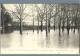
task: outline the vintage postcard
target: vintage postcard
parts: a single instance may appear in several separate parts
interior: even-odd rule
[[[21,3],[17,4],[6,4],[2,3],[1,5],[0,3],[0,15],[1,13],[0,18],[1,16],[0,21],[0,40],[1,54],[79,54],[80,48],[79,50],[80,44],[80,4],[72,3],[74,4],[61,3],[63,4],[54,3],[48,4],[46,3],[42,4],[44,3],[37,4],[33,3],[35,4],[24,4],[26,3],[20,4]]]

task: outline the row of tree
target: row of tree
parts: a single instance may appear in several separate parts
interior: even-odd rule
[[[65,27],[66,28],[69,35],[69,30],[72,29],[74,29],[74,33],[76,28],[77,29],[78,29],[79,32],[80,24],[80,4],[42,4],[42,8],[37,7],[38,15],[37,13],[38,17],[38,22],[41,22],[40,26],[41,24],[41,31],[43,31],[43,21],[47,22],[46,23],[45,26],[46,24],[46,35],[49,31],[50,33],[51,24],[53,24],[54,31],[57,27],[59,30],[59,34],[61,32],[61,28],[63,32]],[[39,21],[39,19],[40,19],[40,20]]]
[[[20,34],[22,34],[22,30],[23,28],[22,23],[24,19],[28,19],[26,17],[28,16],[33,17],[33,22],[32,20],[33,26],[32,25],[33,29],[33,33],[34,31],[35,26],[34,28],[35,25],[34,24],[35,21],[39,22],[36,24],[38,24],[37,27],[37,31],[39,34],[39,28],[42,32],[44,28],[46,31],[46,36],[48,33],[48,31],[49,33],[52,26],[54,30],[57,29],[59,29],[59,33],[60,33],[62,28],[62,33],[66,27],[68,33],[69,35],[69,30],[72,29],[74,29],[74,33],[76,28],[77,29],[79,30],[80,26],[80,4],[33,4],[29,5],[32,6],[32,11],[32,15],[29,15],[29,12],[28,14],[24,11],[28,9],[27,6],[30,6],[26,4],[16,4],[15,7],[15,11],[11,11],[13,16],[17,17],[15,18],[19,20]],[[35,10],[35,13],[33,13],[34,12]],[[9,14],[8,12],[7,14]],[[9,18],[8,20],[10,20]]]

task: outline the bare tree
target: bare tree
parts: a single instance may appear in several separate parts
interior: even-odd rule
[[[22,26],[23,28],[22,23],[25,18],[26,18],[27,14],[25,13],[26,5],[24,4],[16,4],[15,7],[15,11],[12,11],[13,15],[19,20],[20,32],[21,35],[22,33]]]
[[[44,10],[43,8],[40,12],[40,14],[39,14],[41,26],[40,27],[41,31],[43,31],[43,22],[45,13],[44,15]]]
[[[48,15],[47,10],[48,12],[47,8],[48,10],[47,4],[44,4],[45,8],[45,12],[46,16],[45,14],[46,22],[46,37],[48,34]]]
[[[39,32],[39,9],[38,5],[35,5],[37,13],[37,17],[36,15],[38,21],[37,32],[38,34]]]
[[[35,7],[34,9],[34,4],[32,4],[32,15],[33,21],[32,19],[33,25],[33,33],[34,31],[34,22],[35,16],[34,11]]]
[[[39,32],[40,26],[38,25],[40,25],[39,22],[41,23],[41,31],[43,31],[43,25],[44,13],[44,9],[39,7],[38,5],[34,6],[36,7],[37,13],[38,27],[37,28],[39,34]]]
[[[43,30],[43,23],[45,16],[45,9],[43,5],[42,8],[39,9],[39,15],[41,26],[40,27],[42,33]]]
[[[48,4],[48,32],[50,32],[51,26],[51,18],[53,18],[52,12],[53,14],[54,10],[53,12],[54,6],[54,4]]]

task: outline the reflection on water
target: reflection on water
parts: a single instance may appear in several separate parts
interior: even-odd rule
[[[61,34],[60,36],[58,30],[53,31],[55,30],[51,30],[50,34],[49,32],[46,38],[46,36],[45,32],[46,33],[45,31],[41,32],[38,34],[37,35],[37,31],[34,31],[34,34],[33,31],[29,30],[27,31],[23,31],[23,35],[21,35],[20,36],[19,31],[14,31],[13,33],[7,34],[0,34],[1,49],[3,50],[6,49],[19,49],[17,48],[29,50],[30,48],[30,50],[34,49],[45,48],[73,48],[74,49],[79,48],[79,34],[76,29],[75,35],[70,29],[70,31],[69,36],[66,32],[66,29],[65,31],[60,33]]]
[[[0,36],[0,44],[1,48],[6,48],[10,47],[11,42],[12,40],[10,34],[3,34],[1,35]]]

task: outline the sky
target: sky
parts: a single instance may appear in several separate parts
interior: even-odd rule
[[[29,25],[33,25],[33,19],[32,15],[33,15],[37,16],[37,12],[34,6],[36,5],[34,4],[26,4],[26,8],[24,12],[26,15],[29,15],[22,21],[26,23],[25,24]],[[15,11],[15,5],[17,4],[4,4],[4,5],[8,12],[12,14],[13,20],[13,21],[17,21],[16,17],[14,15],[13,17],[12,11]],[[34,24],[34,25],[38,25],[38,22],[36,18],[35,17]],[[41,8],[42,6],[42,4],[36,4]],[[43,23],[44,24],[45,24],[44,20]]]
[[[26,25],[33,25],[33,19],[32,15],[35,15],[36,17],[37,13],[36,9],[34,9],[34,6],[35,4],[26,4],[26,8],[24,12],[25,13],[27,14],[25,15],[29,15],[31,16],[27,16],[23,21],[25,24]],[[8,12],[12,14],[12,11],[15,11],[15,5],[17,4],[4,4],[5,7]],[[38,25],[38,22],[36,18],[35,17],[34,24],[34,25]],[[18,19],[16,19],[16,17],[12,15],[13,21],[18,21]],[[42,5],[43,4],[37,4],[41,9]],[[43,25],[45,25],[45,22],[43,20]],[[39,23],[40,23],[40,22],[39,21]]]
[[[29,15],[31,16],[27,16],[23,21],[27,23],[25,24],[32,24],[33,17],[30,17],[35,14],[36,16],[36,10],[34,10],[32,6],[30,5],[32,4],[27,4],[26,7],[25,11],[23,12],[27,14],[25,15]],[[4,4],[5,7],[9,13],[12,13],[12,11],[15,11],[15,4]],[[16,21],[15,17],[13,20],[14,21]],[[32,10],[33,10],[33,11],[32,12]],[[36,22],[35,23],[36,25]]]

